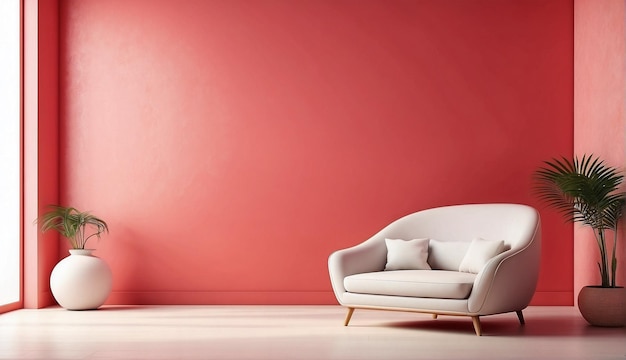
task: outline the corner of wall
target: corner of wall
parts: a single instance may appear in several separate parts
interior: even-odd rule
[[[24,68],[23,162],[24,174],[23,236],[24,248],[23,300],[25,308],[40,308],[54,304],[48,281],[52,269],[58,260],[58,236],[54,234],[41,234],[34,222],[43,206],[58,202],[59,195],[58,138],[59,117],[58,112],[58,0],[45,1],[41,0],[24,0],[23,64]]]

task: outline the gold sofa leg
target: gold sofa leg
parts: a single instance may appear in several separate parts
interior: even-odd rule
[[[437,319],[438,318],[438,314],[432,314],[432,318],[435,319]]]
[[[344,326],[346,326],[348,325],[350,321],[352,316],[355,309],[349,307],[348,310],[348,312],[344,322]]]
[[[479,316],[472,316],[473,325],[477,336],[481,336],[482,334],[482,333]]]
[[[517,310],[519,311],[516,311],[517,316],[521,325],[525,325],[525,320],[523,314],[521,310]]]

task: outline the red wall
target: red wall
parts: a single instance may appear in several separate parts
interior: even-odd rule
[[[23,129],[24,134],[23,145],[23,244],[23,305],[27,308],[39,308],[55,304],[49,286],[50,273],[58,260],[58,235],[51,233],[43,234],[39,232],[34,222],[41,210],[48,204],[59,202],[59,52],[58,44],[59,40],[59,5],[57,0],[25,0],[23,4],[23,47],[24,51],[23,80]]]
[[[610,165],[626,170],[626,0],[576,0],[575,5],[575,148],[576,154],[591,153],[601,156]],[[575,266],[574,286],[575,296],[584,285],[599,285],[601,281],[597,265],[599,258],[599,250],[594,236],[590,229],[577,226],[575,230]],[[618,268],[617,285],[626,286],[626,252],[624,244],[626,237],[626,217],[623,224],[618,242]],[[612,246],[613,234],[610,234],[608,247]],[[626,191],[626,183],[622,188]]]
[[[115,287],[108,303],[257,303],[334,303],[326,268],[327,256],[334,250],[356,244],[400,216],[428,207],[467,202],[518,202],[539,206],[530,191],[532,173],[543,159],[573,152],[573,4],[571,0],[505,1],[496,0],[422,1],[290,1],[60,0],[61,201],[96,213],[110,222],[111,234],[93,246],[112,267]],[[541,208],[544,224],[543,268],[535,304],[572,304],[572,230],[556,215]]]

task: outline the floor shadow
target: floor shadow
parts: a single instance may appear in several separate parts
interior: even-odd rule
[[[143,305],[104,305],[99,308],[95,310],[100,311],[117,311],[132,310],[137,311],[142,309],[147,310],[152,308],[151,306]],[[89,311],[96,311],[94,310],[86,310]]]
[[[491,318],[487,317],[481,318],[482,336],[517,336],[540,337],[577,337],[581,336],[590,337],[601,337],[623,333],[626,338],[626,328],[612,328],[591,326],[581,319],[558,316],[552,317],[543,316],[539,318],[526,319],[526,325],[521,325],[516,318],[507,319],[501,318]],[[469,317],[441,317],[437,319],[429,319],[410,321],[384,323],[379,325],[410,330],[420,330],[475,334],[472,322]]]

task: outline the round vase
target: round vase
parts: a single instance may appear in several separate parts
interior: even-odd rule
[[[626,288],[622,287],[609,288],[605,288],[597,286],[586,286],[581,289],[578,298],[578,306],[581,314],[589,324],[596,326],[611,327],[623,327],[626,323]]]
[[[108,265],[101,259],[92,255],[93,250],[85,249],[72,249],[69,256],[61,260],[54,268],[51,274],[50,281],[50,285],[52,293],[57,302],[63,307],[69,310],[87,310],[96,309],[101,306],[105,302],[111,291],[112,285],[112,274]]]

